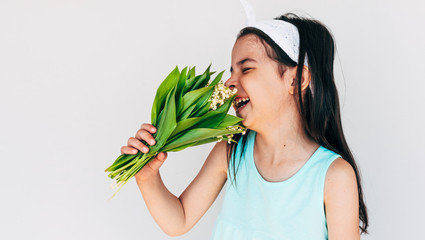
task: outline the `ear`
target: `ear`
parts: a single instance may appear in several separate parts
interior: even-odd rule
[[[308,67],[304,65],[302,73],[301,86],[301,92],[302,92],[309,86],[311,79],[311,73]],[[298,71],[295,71],[295,75],[291,84],[291,86],[289,90],[289,92],[292,96],[294,93],[295,92],[297,92],[296,83],[295,81],[297,81],[296,76],[296,72]]]

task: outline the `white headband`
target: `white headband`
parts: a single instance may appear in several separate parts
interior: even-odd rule
[[[252,6],[245,0],[240,0],[240,1],[244,8],[247,17],[247,21],[246,26],[256,28],[262,31],[272,39],[292,60],[298,63],[299,51],[299,44],[300,42],[298,30],[296,26],[288,22],[280,20],[268,20],[257,22],[255,17],[255,13]],[[304,65],[308,67],[308,62],[307,55],[305,55]]]
[[[297,28],[292,24],[285,21],[279,20],[266,20],[264,21],[256,22],[252,24],[248,24],[247,26],[256,28],[262,31],[267,35],[288,55],[294,62],[298,63],[299,51],[299,36]],[[307,56],[305,54],[304,65],[308,66],[308,61]]]

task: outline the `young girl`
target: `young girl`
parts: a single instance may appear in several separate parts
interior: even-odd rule
[[[234,106],[237,115],[244,119],[242,123],[248,128],[247,134],[236,136],[237,145],[219,142],[215,145],[197,176],[178,198],[169,192],[161,180],[159,169],[167,157],[167,153],[160,153],[135,176],[139,188],[151,215],[164,232],[171,236],[179,236],[189,231],[212,205],[228,178],[232,181],[227,185],[223,207],[214,227],[212,240],[239,239],[304,239],[360,239],[360,233],[367,233],[368,221],[358,169],[344,137],[341,122],[338,96],[333,74],[334,44],[332,36],[325,26],[316,20],[301,18],[293,14],[286,14],[281,17],[241,29],[232,51],[231,76],[226,82],[227,86],[238,90]],[[121,153],[134,154],[139,150],[146,153],[149,149],[141,143],[141,139],[154,146],[155,142],[152,135],[156,130],[151,124],[143,124],[134,137],[129,138],[128,145],[121,148]],[[364,223],[359,226],[359,219]]]

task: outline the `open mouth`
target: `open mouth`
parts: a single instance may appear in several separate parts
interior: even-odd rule
[[[236,111],[240,111],[250,100],[248,97],[246,98],[239,98],[235,99],[233,105],[234,103],[234,107]]]

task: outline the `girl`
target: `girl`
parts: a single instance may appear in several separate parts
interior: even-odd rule
[[[226,193],[222,209],[214,227],[212,239],[332,239],[360,239],[360,233],[367,233],[368,221],[358,169],[344,137],[341,122],[338,96],[333,74],[334,44],[332,36],[325,26],[318,21],[299,17],[293,14],[285,14],[280,17],[242,29],[238,36],[232,51],[231,76],[226,82],[227,87],[239,89],[233,106],[237,115],[244,119],[242,123],[248,128],[247,134],[236,136],[238,144],[219,142],[213,148],[197,176],[178,198],[169,192],[161,180],[159,169],[167,157],[167,153],[160,153],[135,176],[139,188],[151,215],[164,232],[170,236],[178,236],[187,232],[194,226],[216,199],[227,179],[231,179],[231,184],[226,185]],[[155,145],[152,135],[156,130],[151,124],[143,124],[134,137],[129,138],[128,145],[121,148],[121,153],[134,154],[139,150],[145,153],[149,150],[140,140]],[[364,223],[359,226],[359,219]]]

